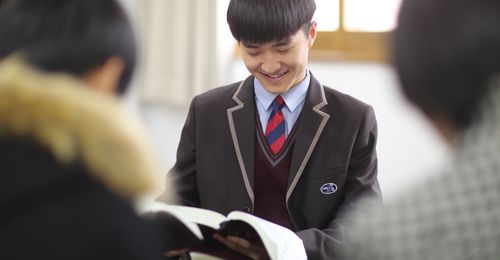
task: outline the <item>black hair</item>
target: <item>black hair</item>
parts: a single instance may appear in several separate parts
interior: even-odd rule
[[[393,37],[393,59],[403,91],[409,100],[414,103],[426,114],[431,117],[443,117],[450,121],[458,130],[466,128],[472,124],[477,117],[479,106],[483,99],[490,91],[490,82],[496,74],[500,73],[500,1],[496,0],[407,0],[402,3],[398,24]]]
[[[286,39],[296,33],[299,29],[303,28],[307,32],[310,26],[316,7],[314,0],[231,0],[227,12],[227,20],[232,34],[237,41],[259,44]]]
[[[16,52],[20,52],[28,63],[42,70],[50,72],[63,72],[81,76],[103,64],[109,57],[116,56],[124,60],[125,66],[119,81],[118,90],[120,94],[125,92],[133,73],[136,61],[136,46],[135,37],[129,21],[122,7],[114,0],[5,0],[0,9],[0,60]]]

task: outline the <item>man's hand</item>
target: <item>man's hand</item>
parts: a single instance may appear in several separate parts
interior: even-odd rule
[[[249,241],[239,237],[234,236],[230,236],[224,237],[217,233],[213,235],[214,239],[226,246],[232,250],[247,256],[255,260],[259,260],[270,259],[265,249],[262,245],[258,245],[250,243]]]
[[[164,256],[169,257],[171,257],[180,256],[188,252],[189,250],[190,249],[187,248],[183,249],[171,250],[164,253]]]

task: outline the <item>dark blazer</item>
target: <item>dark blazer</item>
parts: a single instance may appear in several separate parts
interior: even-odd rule
[[[381,197],[377,177],[377,160],[376,151],[377,129],[375,116],[371,107],[349,96],[321,85],[311,74],[311,81],[303,108],[297,121],[296,138],[291,161],[286,199],[289,214],[299,237],[303,240],[309,259],[331,259],[334,255],[333,247],[343,238],[343,222],[358,199],[363,196]],[[256,114],[253,80],[252,75],[241,82],[214,89],[195,97],[192,101],[179,144],[176,163],[167,176],[171,178],[177,191],[178,203],[215,210],[225,215],[234,210],[253,211],[254,201],[254,170]],[[330,184],[330,189],[331,194],[324,194],[321,190],[322,186]]]

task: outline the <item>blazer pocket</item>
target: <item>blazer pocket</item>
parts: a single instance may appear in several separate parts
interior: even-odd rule
[[[347,176],[346,171],[341,168],[343,167],[336,167],[329,170],[327,174],[321,178],[315,179],[305,183],[300,193],[299,204],[299,210],[305,217],[307,223],[311,226],[325,228],[335,215],[335,213],[343,201],[345,194],[344,188]]]

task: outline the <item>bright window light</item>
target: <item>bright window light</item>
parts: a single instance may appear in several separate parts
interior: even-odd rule
[[[345,19],[344,23],[346,31],[361,32],[384,32],[393,30],[396,25],[397,14],[402,0],[345,0]]]
[[[334,31],[338,30],[339,26],[339,0],[316,0],[316,10],[315,14],[313,18],[318,24],[317,29],[320,31]]]

